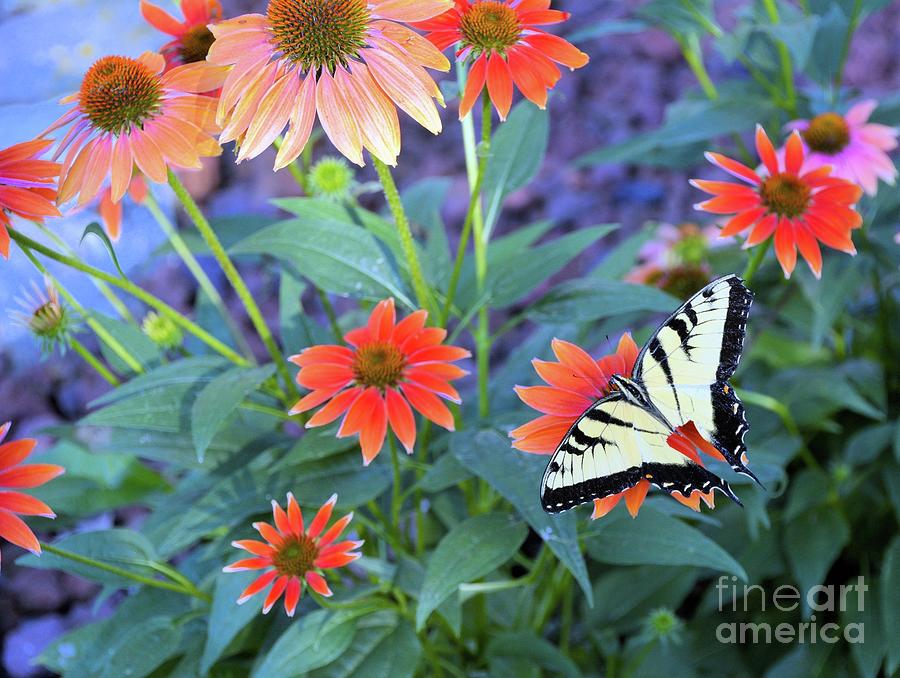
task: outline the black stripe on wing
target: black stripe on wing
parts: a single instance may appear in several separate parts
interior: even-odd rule
[[[706,469],[692,462],[681,464],[665,464],[651,462],[606,476],[587,479],[579,483],[554,489],[544,486],[542,496],[542,506],[547,513],[560,513],[583,503],[617,494],[634,486],[642,479],[646,479],[659,488],[670,493],[678,492],[688,498],[695,489],[707,494],[712,490],[718,490],[740,505],[742,504],[727,482]]]
[[[745,436],[749,429],[749,424],[746,418],[744,407],[732,388],[727,383],[719,382],[711,386],[711,396],[713,408],[713,420],[715,431],[712,435],[712,443],[722,454],[733,470],[749,477],[762,486],[761,482],[745,464],[746,445],[744,441]]]
[[[730,286],[728,311],[725,322],[717,372],[717,381],[724,383],[733,375],[737,367],[741,356],[746,330],[746,325],[753,299],[753,294],[736,275],[724,278]]]

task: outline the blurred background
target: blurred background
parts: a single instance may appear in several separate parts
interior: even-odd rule
[[[636,0],[555,0],[554,7],[572,12],[566,36],[591,56],[591,65],[563,78],[553,93],[549,153],[537,179],[510,198],[500,231],[545,219],[554,222],[558,234],[599,223],[621,223],[620,239],[652,220],[677,224],[696,218],[690,206],[698,197],[685,180],[699,168],[638,168],[625,165],[582,166],[573,161],[588,151],[627,139],[638,132],[659,127],[667,105],[697,86],[674,41],[663,33],[636,32],[629,17],[642,4]],[[167,40],[142,21],[137,0],[0,0],[0,148],[34,137],[62,113],[56,100],[78,89],[81,76],[94,60],[106,54],[139,55],[144,49],[156,49]],[[42,357],[37,341],[11,319],[26,288],[39,278],[23,255],[14,250],[10,262],[0,262],[0,422],[14,420],[16,437],[34,435],[54,422],[78,419],[86,410],[86,404],[108,387],[73,354]],[[13,562],[19,551],[2,544],[3,565],[0,582],[0,674],[21,677],[41,674],[30,662],[46,644],[65,631],[103,615],[107,604],[92,584],[52,571],[17,569]],[[272,152],[237,167],[227,149],[225,155],[184,179],[211,216],[253,215],[277,217],[271,198],[296,194],[296,186],[287,172],[272,173]],[[190,309],[196,285],[176,257],[154,252],[165,239],[144,209],[126,200],[122,236],[115,249],[123,267],[134,280],[179,309]],[[397,173],[400,188],[424,177],[446,177],[450,182],[443,218],[456,230],[463,223],[467,194],[455,102],[449,101],[444,116],[445,132],[436,139],[406,119],[403,149]],[[874,97],[900,88],[900,3],[896,3],[862,23],[848,58],[845,85]],[[52,227],[90,263],[109,269],[108,255],[99,240],[78,241],[86,225],[99,217],[89,209],[53,222]],[[104,299],[84,277],[53,269],[84,305],[109,310]],[[265,311],[277,316],[275,288],[262,272],[243,272]],[[715,81],[740,75],[739,69],[709,48],[709,71]],[[131,524],[141,518],[139,508],[132,515],[122,511],[96,518],[88,528]],[[250,11],[265,12],[265,1],[223,0],[226,17]],[[615,240],[614,236],[580,257],[579,266],[590,267]],[[727,27],[741,2],[721,2],[719,21]],[[173,212],[169,191],[161,186],[154,191],[165,210]],[[375,178],[369,166],[356,175],[361,185]],[[380,208],[378,193],[360,198],[369,207]],[[216,268],[209,266],[208,273],[227,291]],[[156,0],[166,9],[176,10],[173,0]]]

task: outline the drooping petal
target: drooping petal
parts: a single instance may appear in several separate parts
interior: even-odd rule
[[[487,88],[492,102],[497,110],[501,120],[505,120],[512,105],[513,83],[508,63],[499,53],[494,52],[488,60],[486,75]]]
[[[305,578],[307,583],[313,591],[325,597],[331,597],[333,594],[326,581],[321,575],[315,572],[307,572]]]
[[[336,148],[352,162],[360,166],[364,165],[362,154],[362,139],[356,122],[350,112],[350,106],[346,99],[346,93],[339,88],[328,71],[324,70],[321,74],[316,89],[316,102],[319,119],[326,134]]]
[[[429,391],[410,383],[402,383],[400,387],[403,394],[415,409],[428,419],[450,431],[456,430],[452,414],[439,398]]]
[[[408,454],[412,454],[416,438],[416,427],[413,413],[407,401],[396,389],[388,387],[385,391],[387,414],[391,428],[398,438]]]

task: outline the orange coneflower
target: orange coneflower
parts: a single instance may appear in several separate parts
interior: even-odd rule
[[[349,540],[335,542],[352,520],[352,513],[345,516],[324,531],[337,500],[337,495],[333,495],[319,510],[306,531],[300,508],[294,496],[288,493],[287,512],[273,499],[272,503],[274,526],[263,521],[252,524],[265,541],[243,540],[232,542],[233,546],[248,552],[253,556],[238,561],[224,568],[225,572],[267,570],[244,590],[237,602],[242,604],[271,584],[262,611],[267,614],[283,594],[285,611],[290,616],[294,615],[301,596],[304,584],[320,595],[329,597],[332,593],[321,571],[343,567],[361,556],[357,550],[364,542]]]
[[[511,107],[514,83],[524,96],[541,108],[545,108],[548,90],[553,88],[561,75],[556,63],[574,70],[588,64],[589,57],[564,39],[541,30],[538,26],[560,23],[570,18],[568,13],[549,9],[551,0],[455,0],[455,6],[442,15],[430,20],[416,23],[416,27],[428,31],[427,38],[439,49],[443,50],[459,42],[461,46],[456,56],[461,59],[473,58],[459,112],[461,119],[468,113],[485,86],[501,118],[505,119]]]
[[[428,419],[450,430],[454,429],[453,416],[440,398],[460,403],[459,393],[448,382],[466,375],[466,371],[449,363],[468,357],[470,352],[459,347],[442,345],[447,330],[424,326],[428,313],[420,309],[397,323],[393,298],[377,303],[366,326],[349,331],[344,338],[350,346],[326,345],[314,346],[289,359],[302,368],[297,377],[298,384],[313,391],[298,402],[291,413],[301,413],[326,403],[307,423],[308,428],[328,424],[346,413],[337,436],[344,437],[359,433],[364,463],[369,464],[382,449],[389,425],[408,453],[412,453],[416,437],[415,421],[410,405]]]
[[[31,530],[18,515],[28,515],[55,518],[55,514],[47,504],[35,498],[16,490],[38,487],[65,472],[64,467],[48,464],[38,464],[20,465],[32,452],[37,442],[32,439],[25,439],[2,444],[12,424],[7,423],[0,427],[0,537],[37,555],[41,553],[40,543]]]
[[[144,176],[158,183],[167,181],[167,167],[200,168],[200,158],[219,155],[222,149],[212,135],[217,131],[214,119],[216,99],[195,94],[214,89],[212,79],[198,76],[190,63],[164,73],[165,61],[161,54],[147,52],[137,59],[120,56],[106,56],[94,63],[85,75],[79,93],[63,98],[63,103],[75,102],[75,106],[51,126],[51,130],[71,125],[56,152],[57,158],[65,153],[61,174],[58,200],[62,204],[78,195],[78,205],[84,205],[97,195],[106,177],[110,178],[112,203],[119,202],[128,188],[136,165]]]
[[[0,151],[0,255],[8,259],[10,240],[7,228],[10,224],[8,212],[29,220],[41,222],[45,216],[61,216],[55,204],[57,194],[56,180],[60,172],[60,164],[53,162],[39,159],[42,154],[54,141],[47,139],[38,139],[20,143]]]
[[[559,362],[532,360],[535,371],[549,386],[516,387],[516,393],[524,403],[542,413],[539,417],[509,432],[513,447],[534,454],[553,454],[573,425],[595,402],[611,393],[610,378],[616,374],[630,379],[639,350],[629,333],[624,333],[614,353],[595,360],[586,351],[574,344],[558,339],[552,340],[551,347]],[[636,516],[650,488],[650,483],[642,478],[636,485],[617,494],[594,500],[592,519],[602,518],[624,498],[629,514]],[[700,436],[693,422],[688,422],[669,437],[668,445],[701,464],[695,447],[719,459],[723,456]],[[714,495],[694,491],[689,498],[677,493],[671,494],[676,500],[698,511],[701,498],[711,507]]]
[[[862,193],[862,189],[849,181],[832,176],[830,166],[823,166],[803,173],[804,155],[803,144],[798,132],[793,132],[785,145],[782,163],[762,126],[756,126],[756,147],[764,168],[758,172],[736,161],[716,153],[706,153],[710,162],[750,185],[746,186],[730,182],[691,180],[692,185],[716,197],[695,205],[696,209],[718,214],[734,215],[722,229],[720,237],[732,236],[753,227],[743,246],[747,248],[763,243],[774,234],[775,255],[788,279],[795,268],[798,248],[816,277],[821,277],[822,259],[819,242],[850,254],[856,254],[850,232],[862,224],[862,218],[854,208]]]
[[[266,16],[250,13],[211,27],[216,39],[207,58],[213,65],[233,67],[224,83],[217,118],[224,128],[220,141],[239,141],[238,162],[260,155],[287,126],[288,130],[274,164],[278,170],[296,159],[307,144],[316,115],[334,146],[355,164],[363,165],[363,148],[385,163],[393,166],[400,151],[399,107],[436,135],[442,126],[434,100],[444,103],[441,92],[423,67],[449,71],[449,62],[431,44],[399,22],[423,20],[445,11],[451,0],[269,0]]]
[[[147,0],[141,0],[140,7],[144,19],[158,30],[171,36],[173,39],[161,47],[160,52],[165,56],[168,67],[205,61],[210,47],[215,39],[208,26],[222,19],[222,7],[219,0],[181,0],[180,5],[184,20],[180,21],[169,13]]]

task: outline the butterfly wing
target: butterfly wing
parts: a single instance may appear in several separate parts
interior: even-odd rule
[[[737,367],[742,352],[746,323],[753,296],[738,276],[730,275],[715,280],[697,293],[666,320],[643,348],[635,364],[634,380],[643,385],[653,404],[670,424],[677,427],[692,420],[700,433],[716,447],[734,470],[756,479],[745,465],[746,451],[744,440],[748,425],[742,404],[727,382]]]
[[[557,513],[594,499],[614,495],[632,487],[643,479],[670,493],[679,492],[688,498],[695,489],[707,493],[716,488],[739,503],[727,483],[669,446],[666,440],[672,431],[648,411],[623,399],[619,394],[614,394],[595,403],[575,422],[551,458],[542,480],[542,504],[546,512]]]

